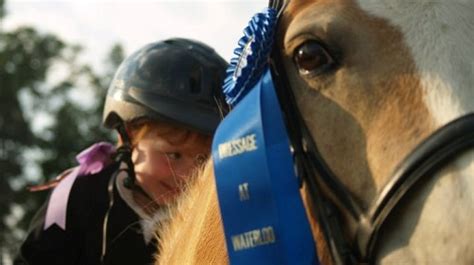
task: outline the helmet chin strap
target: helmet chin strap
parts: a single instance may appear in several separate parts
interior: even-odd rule
[[[138,192],[143,195],[150,200],[154,201],[153,197],[149,194],[143,190],[143,188],[136,184],[136,176],[134,164],[132,160],[132,154],[133,146],[132,144],[124,123],[122,123],[116,128],[123,142],[121,146],[117,148],[116,161],[119,161],[125,163],[127,167],[125,170],[127,173],[127,177],[125,178],[123,183],[125,187],[131,190]]]
[[[129,136],[126,130],[124,122],[122,123],[116,128],[123,142],[121,146],[117,148],[116,160],[125,163],[127,167],[126,171],[127,173],[127,177],[124,181],[124,186],[129,189],[133,189],[136,188],[135,179],[136,181],[136,176],[134,166],[132,159],[132,144]]]

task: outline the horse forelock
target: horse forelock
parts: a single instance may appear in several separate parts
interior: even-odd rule
[[[213,167],[212,161],[208,161],[203,169],[196,172],[187,189],[179,199],[176,204],[171,207],[171,218],[168,223],[162,224],[158,232],[159,236],[159,248],[156,265],[207,264],[228,264],[223,231],[215,186]]]

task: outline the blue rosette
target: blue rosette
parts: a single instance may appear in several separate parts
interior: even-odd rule
[[[240,101],[251,89],[260,77],[269,59],[273,42],[276,20],[277,22],[277,11],[272,8],[266,8],[261,13],[257,13],[251,20],[248,25],[244,30],[244,36],[238,42],[238,46],[234,51],[235,57],[231,59],[230,64],[227,70],[227,75],[224,81],[223,90],[227,103],[232,106],[237,105]]]
[[[236,56],[231,61],[223,87],[227,102],[234,108],[219,125],[214,135],[212,147],[212,156],[214,163],[215,181],[230,264],[235,265],[257,264],[264,265],[284,264],[289,265],[314,265],[318,263],[314,242],[305,209],[300,194],[298,179],[295,175],[289,140],[277,96],[269,64],[277,20],[277,10],[268,8],[253,17],[244,31],[244,36],[238,41],[238,47],[234,52]]]

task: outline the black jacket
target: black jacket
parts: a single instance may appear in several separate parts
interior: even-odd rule
[[[126,203],[119,195],[115,184],[114,186],[114,203],[109,213],[107,229],[106,250],[103,262],[101,264],[102,243],[104,218],[109,206],[109,194],[107,190],[110,180],[118,169],[118,163],[114,163],[97,174],[78,177],[72,187],[69,197],[66,220],[66,232],[55,224],[45,230],[43,229],[46,210],[48,202],[46,202],[33,219],[28,236],[21,247],[19,256],[15,260],[15,265],[24,264],[36,264],[67,265],[79,264],[83,265],[110,264],[116,265],[125,264],[153,264],[153,258],[156,253],[156,241],[146,244],[143,236],[139,217]]]

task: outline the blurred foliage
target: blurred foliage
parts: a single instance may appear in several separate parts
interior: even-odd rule
[[[118,65],[124,58],[124,52],[120,45],[115,45],[106,59],[100,74],[91,67],[80,63],[78,59],[82,52],[81,46],[66,43],[53,34],[41,33],[31,27],[21,27],[8,32],[0,29],[0,245],[0,264],[3,259],[2,255],[13,255],[28,226],[29,221],[34,213],[45,200],[48,192],[27,192],[26,186],[41,183],[53,178],[62,171],[76,165],[75,158],[76,154],[93,143],[102,140],[111,140],[111,132],[101,128],[103,102],[108,85]],[[4,14],[4,0],[0,0],[0,22]],[[41,117],[51,121],[46,125],[42,122]],[[40,125],[38,129],[33,130],[35,123]]]
[[[4,0],[0,0],[0,20],[4,17],[5,13],[5,10],[4,5],[5,1]]]
[[[5,7],[5,2],[4,0],[0,0],[0,19],[2,19],[4,17],[5,13],[5,9],[4,5]]]
[[[36,144],[36,138],[32,132],[20,101],[19,94],[22,90],[29,90],[35,94],[41,80],[45,79],[47,71],[54,59],[59,57],[59,54],[64,47],[64,43],[52,35],[39,35],[33,28],[20,28],[12,32],[0,32],[0,77],[0,129],[0,171],[2,175],[0,179],[0,201],[7,206],[12,202],[16,200],[10,182],[14,178],[22,177],[23,170],[23,152]],[[5,217],[10,211],[9,207],[0,207],[0,216]],[[0,222],[0,230],[6,230],[5,222]],[[6,232],[1,235],[6,236]]]

